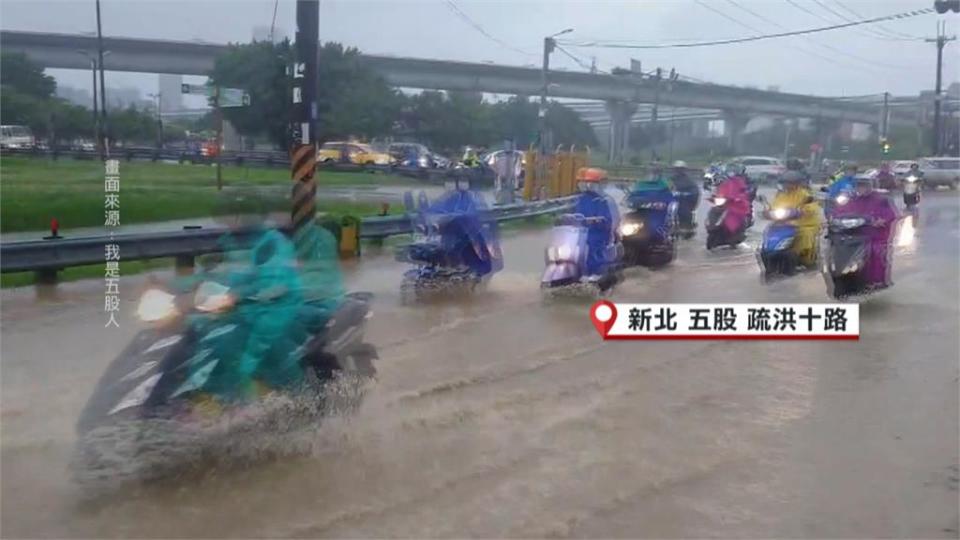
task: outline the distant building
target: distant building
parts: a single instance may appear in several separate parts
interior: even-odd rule
[[[89,108],[92,107],[92,98],[91,91],[87,89],[74,88],[74,87],[58,84],[56,88],[56,96],[65,100],[73,104]]]
[[[184,109],[181,86],[183,82],[183,75],[159,74],[158,79],[158,90],[160,94],[160,107],[163,112],[178,112]]]

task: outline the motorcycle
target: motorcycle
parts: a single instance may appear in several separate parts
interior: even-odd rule
[[[285,361],[291,370],[302,370],[302,377],[256,400],[229,402],[214,415],[198,415],[198,405],[206,395],[204,385],[217,380],[220,362],[241,362],[246,326],[235,316],[237,308],[248,302],[260,302],[264,299],[233,298],[228,287],[212,279],[202,282],[195,290],[173,294],[159,287],[144,291],[136,311],[140,319],[152,326],[139,332],[105,371],[83,409],[76,425],[77,440],[72,463],[76,481],[93,489],[102,483],[153,479],[179,467],[253,426],[260,432],[273,425],[282,435],[313,426],[330,412],[351,410],[359,405],[363,384],[376,375],[377,348],[363,341],[364,329],[370,315],[371,293],[349,293],[331,314],[329,303],[306,302],[296,320],[299,328],[289,335],[301,338]]]
[[[914,174],[910,174],[903,179],[903,200],[906,211],[912,215],[916,220],[920,200],[922,179],[918,176]]]
[[[731,227],[726,223],[737,221],[733,219],[736,215],[728,205],[727,197],[713,196],[708,199],[713,205],[709,211],[705,222],[707,233],[706,247],[708,251],[720,246],[736,247],[746,239],[747,222],[742,218]]]
[[[623,257],[624,247],[618,240],[605,246],[605,260],[612,261],[607,267],[607,271],[596,280],[589,279],[586,273],[588,250],[587,237],[590,225],[602,222],[603,218],[588,218],[580,214],[566,214],[557,218],[551,233],[551,238],[545,254],[546,268],[541,280],[541,290],[550,290],[579,285],[595,287],[601,292],[606,292],[623,280],[621,261]]]
[[[631,265],[663,266],[673,261],[676,256],[675,232],[677,223],[677,203],[666,198],[647,192],[634,192],[627,196],[626,203],[630,210],[624,214],[619,232],[622,239],[625,263]]]
[[[474,291],[503,267],[502,254],[500,250],[497,224],[494,220],[485,218],[480,213],[485,207],[480,195],[460,187],[468,184],[457,183],[447,192],[433,203],[428,205],[425,196],[421,193],[420,208],[414,211],[408,207],[413,217],[414,242],[397,248],[396,260],[415,265],[404,274],[401,286],[401,295],[404,302],[414,300],[434,292],[460,290]]]
[[[869,219],[859,216],[846,216],[829,220],[827,239],[829,243],[823,267],[823,273],[830,296],[836,299],[842,299],[850,296],[868,293],[871,289],[864,275],[869,259],[870,248],[868,236],[865,229],[869,226]]]
[[[800,217],[800,211],[796,209],[780,208],[774,208],[767,211],[767,216],[771,221],[764,233],[758,255],[764,281],[781,276],[790,276],[794,275],[799,264],[797,256],[791,249],[796,237],[797,227],[789,222]]]

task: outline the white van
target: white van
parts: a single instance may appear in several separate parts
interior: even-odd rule
[[[0,149],[10,149],[33,148],[35,145],[35,140],[31,130],[28,127],[19,125],[4,125],[0,127]]]

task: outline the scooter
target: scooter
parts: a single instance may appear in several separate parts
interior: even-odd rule
[[[846,216],[829,220],[827,239],[829,244],[822,270],[829,295],[836,299],[873,292],[875,288],[869,286],[864,275],[869,260],[870,246],[866,228],[870,226],[868,218],[859,216]]]
[[[76,427],[77,440],[71,465],[77,483],[92,489],[132,480],[150,480],[185,464],[225,438],[256,428],[259,434],[275,425],[281,434],[312,425],[334,410],[351,410],[360,404],[362,382],[375,376],[376,348],[364,341],[364,330],[370,315],[371,293],[349,293],[331,315],[328,305],[305,303],[290,336],[304,340],[293,349],[289,369],[303,371],[299,383],[275,391],[282,406],[269,408],[262,401],[229,403],[219,414],[201,423],[194,414],[202,386],[217,377],[219,363],[240,362],[245,326],[233,316],[236,307],[256,299],[232,297],[230,289],[217,281],[207,280],[191,291],[174,293],[159,287],[144,291],[136,311],[140,319],[152,326],[140,332],[107,368],[81,412]],[[343,382],[357,384],[349,394],[332,388]]]
[[[922,178],[914,174],[910,174],[903,179],[903,201],[905,206],[905,210],[914,217],[914,223],[918,217],[918,210],[921,194],[921,186]]]
[[[708,251],[720,246],[727,246],[734,248],[744,241],[746,237],[747,224],[745,219],[738,223],[732,231],[725,223],[730,211],[726,197],[712,196],[708,199],[713,205],[708,213],[705,224],[707,232],[706,247]]]
[[[800,211],[796,209],[780,208],[773,208],[766,211],[767,216],[771,221],[764,233],[758,255],[758,261],[761,267],[762,276],[765,282],[778,277],[785,277],[795,275],[799,263],[798,258],[791,248],[797,235],[797,227],[789,222],[800,217]]]
[[[397,247],[396,260],[413,264],[414,267],[405,272],[401,284],[401,297],[404,302],[419,299],[432,293],[443,292],[472,292],[488,281],[492,275],[504,268],[497,225],[494,220],[484,217],[480,212],[486,208],[479,194],[469,191],[469,184],[457,181],[448,192],[428,206],[425,195],[421,194],[419,210],[411,211],[414,242]]]
[[[624,247],[617,239],[605,247],[605,260],[610,262],[606,267],[606,272],[597,279],[590,279],[586,273],[588,250],[587,236],[590,226],[602,222],[603,218],[588,218],[580,214],[566,214],[558,217],[551,232],[551,238],[545,253],[546,267],[541,279],[541,289],[546,291],[582,285],[593,288],[602,293],[607,291],[623,280],[622,263]]]
[[[624,248],[624,262],[629,265],[641,265],[655,267],[665,266],[675,259],[677,250],[675,242],[677,223],[677,202],[645,192],[635,192],[627,196],[626,203],[630,210],[624,214],[619,230]]]

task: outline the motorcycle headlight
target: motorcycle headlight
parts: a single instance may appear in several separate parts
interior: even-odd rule
[[[835,199],[836,204],[840,205],[844,205],[848,203],[850,199],[848,195],[844,194],[839,194]]]
[[[845,274],[857,272],[859,269],[859,263],[858,261],[854,261],[850,263],[843,269],[842,274]]]
[[[906,177],[906,181],[911,182],[916,182],[918,181],[918,177],[914,175],[909,175],[911,176]]]
[[[557,247],[557,261],[566,261],[571,259],[573,254],[573,250],[570,246],[566,245],[562,245]]]
[[[642,228],[643,224],[639,222],[626,222],[621,225],[620,229],[620,233],[624,236],[629,236],[637,234]]]
[[[140,319],[146,322],[155,322],[175,316],[178,312],[175,305],[175,296],[164,291],[156,289],[149,289],[142,296],[137,310],[137,314]]]
[[[428,165],[428,160],[425,156],[421,156],[418,160],[418,162],[419,166],[423,167],[427,167]]]
[[[776,208],[770,211],[771,217],[775,220],[783,220],[787,218],[790,214],[789,210],[785,208]]]
[[[708,173],[704,175],[704,177],[705,179],[712,180],[715,178],[715,174],[713,173]]]
[[[194,300],[194,304],[197,310],[209,313],[215,313],[225,311],[232,307],[234,303],[234,298],[229,292],[229,288],[218,283],[208,281],[201,284],[197,291]]]
[[[721,206],[725,204],[726,203],[726,199],[722,197],[717,197],[715,198],[714,199],[714,204],[717,206]]]
[[[834,220],[834,224],[840,228],[849,229],[859,227],[865,224],[865,218],[841,218]]]

